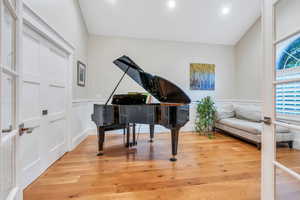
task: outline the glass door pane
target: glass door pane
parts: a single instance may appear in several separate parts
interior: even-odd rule
[[[3,73],[2,78],[2,98],[1,102],[2,106],[1,116],[2,124],[2,129],[3,133],[7,133],[11,131],[14,127],[14,81],[12,77]]]
[[[288,128],[287,128],[280,126],[276,126],[276,143],[277,141],[276,150],[276,161],[288,168],[300,174],[300,145],[299,141],[300,139],[300,135],[299,131]],[[287,123],[291,123],[288,120]]]
[[[289,174],[278,168],[276,168],[276,178],[275,176],[276,182],[276,187],[275,185],[276,191],[276,200],[295,200],[299,199],[300,195],[300,181],[293,177],[289,175]]]
[[[15,70],[15,25],[16,23],[14,18],[11,14],[9,10],[5,7],[4,10],[4,14],[3,27],[4,25],[3,32],[3,47],[2,45],[3,51],[3,60],[2,62],[4,66],[5,67],[12,70]]]

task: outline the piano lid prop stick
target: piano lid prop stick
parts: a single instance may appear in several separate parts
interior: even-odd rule
[[[118,87],[123,79],[125,75],[129,69],[130,68],[129,65],[121,78],[118,83],[115,87],[113,91],[108,99],[105,104],[105,106],[106,106],[112,97]]]

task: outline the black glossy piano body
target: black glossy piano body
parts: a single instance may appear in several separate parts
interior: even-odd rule
[[[114,61],[116,65],[140,85],[153,96],[162,103],[154,104],[124,105],[117,104],[113,105],[106,105],[94,104],[94,112],[92,115],[92,121],[94,121],[98,128],[98,143],[99,151],[98,155],[103,155],[103,147],[105,139],[105,132],[109,130],[120,129],[127,130],[127,141],[129,141],[129,124],[133,125],[133,144],[136,144],[135,137],[135,124],[149,124],[150,134],[150,141],[153,142],[154,132],[154,125],[161,125],[171,130],[172,152],[172,156],[171,161],[176,161],[179,131],[189,120],[189,109],[190,99],[179,87],[167,80],[157,76],[154,76],[145,72],[138,66],[127,56],[124,56]]]

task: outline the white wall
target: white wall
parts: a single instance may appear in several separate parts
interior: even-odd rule
[[[236,77],[235,92],[236,90],[235,96],[237,99],[262,100],[262,89],[261,85],[262,81],[262,57],[261,34],[261,18],[255,24],[251,26],[247,32],[235,46],[235,55]]]
[[[199,100],[207,94],[219,99],[229,99],[234,97],[235,77],[234,54],[234,50],[233,46],[215,45],[211,45],[192,43],[174,42],[155,40],[146,40],[115,37],[91,36],[89,39],[89,57],[88,57],[90,69],[88,73],[90,80],[89,97],[106,100],[112,91],[117,82],[122,75],[121,70],[111,62],[122,55],[127,55],[130,57],[147,72],[161,76],[173,82],[180,87],[190,96],[193,101]],[[189,85],[190,63],[205,63],[216,64],[216,90],[208,92],[204,91],[190,91]],[[126,76],[116,93],[126,93],[132,91],[145,91],[136,83]],[[194,129],[195,110],[195,104],[191,104],[190,121],[182,130],[186,131],[190,131]],[[155,131],[160,132],[167,130],[158,126]],[[140,132],[147,132],[149,127],[142,127]]]
[[[77,0],[24,0],[24,2],[38,14],[51,26],[69,42],[76,48],[75,53],[75,62],[79,60],[87,64],[88,45],[88,33],[84,22],[81,13]],[[88,85],[84,88],[77,86],[77,70],[76,63],[74,63],[73,84],[73,98],[86,98],[88,94]]]
[[[106,99],[109,95],[120,78],[122,74],[121,70],[116,67],[112,62],[117,58],[123,55],[127,55],[130,57],[147,72],[161,76],[173,82],[180,87],[190,96],[193,101],[200,100],[203,96],[210,95],[219,98],[232,98],[234,95],[234,89],[235,83],[234,50],[233,46],[215,45],[211,45],[192,43],[174,42],[154,40],[146,40],[114,37],[94,36],[90,36],[89,41],[89,55],[88,57],[90,69],[88,75],[90,79],[90,83],[89,98],[95,98]],[[189,63],[205,63],[216,64],[216,91],[211,92],[199,91],[191,91],[189,88]],[[117,93],[126,93],[132,91],[144,91],[133,81],[127,77],[122,83]]]

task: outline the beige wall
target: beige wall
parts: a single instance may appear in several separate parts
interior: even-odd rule
[[[88,33],[84,22],[81,13],[79,5],[77,0],[24,0],[30,7],[44,19],[45,19],[50,26],[51,26],[58,32],[69,42],[76,48],[75,53],[75,62],[79,60],[87,64],[88,45],[87,47],[88,39]],[[87,98],[88,94],[88,82],[86,87],[82,88],[77,86],[76,73],[77,75],[76,63],[74,63],[73,84],[73,99],[82,98]]]
[[[90,89],[89,94],[91,98],[95,98],[106,99],[109,95],[115,85],[122,75],[121,71],[111,62],[124,54],[130,57],[147,72],[161,76],[173,82],[179,86],[194,100],[198,100],[207,95],[210,95],[219,98],[232,98],[234,95],[235,66],[234,68],[234,50],[233,46],[215,45],[209,45],[193,43],[173,42],[154,40],[148,40],[113,37],[90,36],[89,41],[89,67]],[[216,64],[216,91],[211,92],[201,91],[191,91],[189,88],[189,63],[205,63]],[[127,77],[122,83],[117,93],[126,93],[130,91],[144,91],[134,82]]]
[[[262,86],[261,88],[262,80],[262,57],[261,34],[261,20],[259,19],[247,32],[235,46],[235,61],[236,77],[235,96],[237,99],[258,100],[262,100]]]

